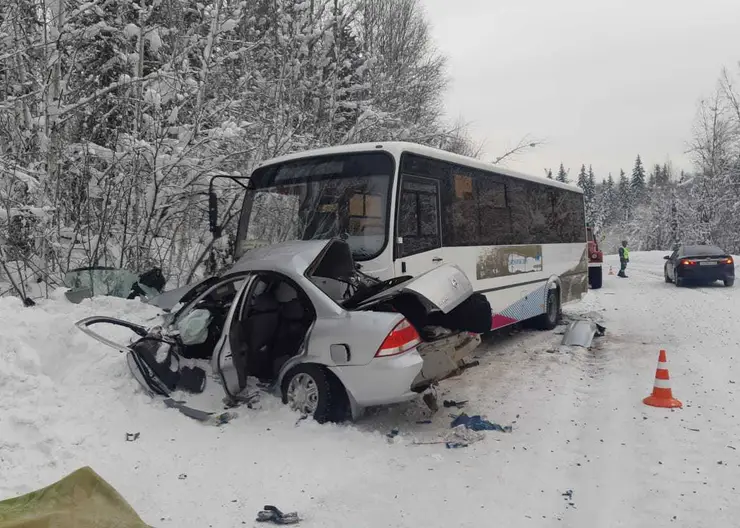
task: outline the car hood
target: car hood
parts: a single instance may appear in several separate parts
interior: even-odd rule
[[[300,276],[312,276],[324,278],[347,279],[354,273],[354,263],[349,245],[341,240],[313,240],[309,241],[292,241],[251,249],[226,271],[222,276],[253,271],[274,271],[295,279]],[[193,298],[216,281],[218,277],[213,276],[193,284],[189,284],[163,293],[151,299],[148,303],[170,312],[179,302],[186,302],[188,298]]]
[[[472,295],[474,291],[471,283],[465,274],[458,266],[450,264],[444,264],[405,282],[389,288],[362,302],[357,308],[366,309],[404,293],[416,295],[426,304],[428,310],[437,309],[444,313],[448,313],[456,308]]]
[[[238,260],[226,273],[229,274],[254,270],[279,272],[291,277],[302,276],[311,276],[333,278],[350,276],[354,271],[354,263],[349,245],[344,241],[336,239],[326,240],[292,241],[251,249]]]
[[[240,258],[224,275],[254,271],[274,271],[295,279],[299,276],[334,279],[344,281],[351,280],[356,271],[350,247],[345,241],[337,239],[325,240],[293,241],[252,249]],[[382,291],[361,303],[356,309],[367,309],[400,294],[409,293],[420,297],[429,309],[437,309],[445,313],[450,312],[473,294],[472,285],[463,271],[455,265],[444,264],[407,281]],[[195,297],[198,293],[212,284],[216,277],[210,277],[201,282],[166,292],[152,299],[150,303],[165,310],[170,310],[179,303]]]

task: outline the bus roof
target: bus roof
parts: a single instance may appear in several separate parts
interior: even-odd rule
[[[344,145],[299,152],[278,157],[263,161],[256,167],[263,167],[279,163],[305,158],[357,152],[364,152],[381,150],[389,152],[400,158],[402,151],[437,159],[511,177],[582,193],[582,189],[574,185],[567,184],[543,177],[534,176],[507,169],[473,158],[452,153],[439,149],[409,142],[392,142],[363,143]]]

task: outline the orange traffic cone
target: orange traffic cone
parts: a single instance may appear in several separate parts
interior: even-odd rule
[[[672,391],[670,387],[670,379],[667,364],[666,354],[665,350],[660,350],[659,357],[652,394],[644,399],[643,403],[650,406],[665,408],[682,408],[682,403],[678,400],[673,398]]]

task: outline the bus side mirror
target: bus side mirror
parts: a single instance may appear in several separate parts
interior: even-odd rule
[[[214,238],[220,238],[222,233],[221,228],[218,224],[218,198],[214,192],[210,191],[208,204],[209,208],[209,224],[210,230]]]

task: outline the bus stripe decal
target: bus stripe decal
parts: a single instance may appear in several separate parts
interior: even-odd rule
[[[504,316],[500,314],[493,314],[492,321],[492,329],[496,329],[513,324],[518,321],[509,317]]]
[[[530,293],[524,298],[520,299],[500,312],[492,314],[492,330],[504,327],[529,318],[535,317],[545,312],[545,303],[546,299],[547,285],[543,285]]]

